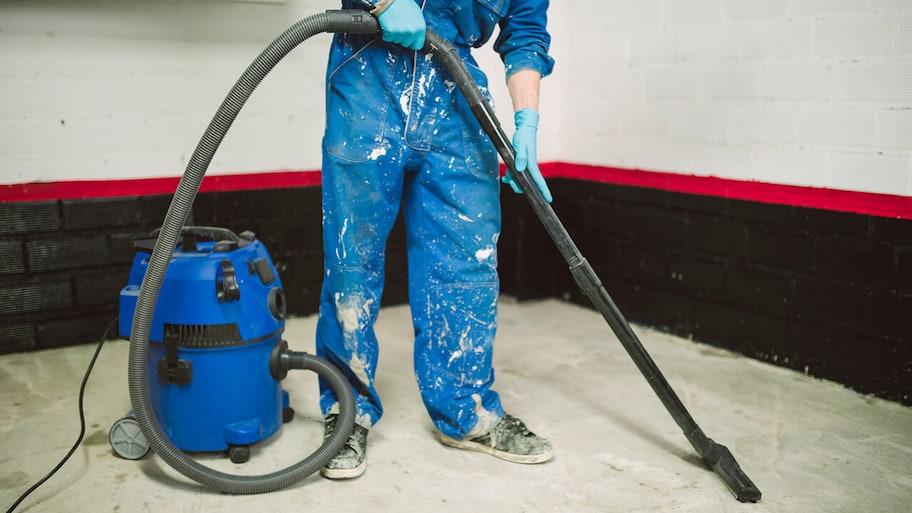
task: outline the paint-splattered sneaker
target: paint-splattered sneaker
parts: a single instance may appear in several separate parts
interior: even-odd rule
[[[550,441],[531,432],[521,420],[506,413],[501,420],[490,433],[466,440],[458,440],[438,432],[441,442],[452,447],[482,452],[510,462],[530,464],[546,462],[553,457],[554,451]]]
[[[365,472],[367,463],[366,458],[366,441],[368,429],[356,424],[346,444],[334,458],[321,469],[321,475],[329,479],[350,479],[360,476]],[[324,421],[324,441],[331,435],[337,419],[337,415],[331,415]]]

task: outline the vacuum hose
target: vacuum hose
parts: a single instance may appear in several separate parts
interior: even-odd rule
[[[354,398],[350,385],[340,371],[320,358],[301,353],[289,353],[280,356],[279,363],[283,371],[291,368],[313,370],[326,379],[339,400],[340,412],[335,429],[319,449],[303,460],[284,469],[265,475],[242,476],[223,473],[200,464],[175,447],[164,433],[155,417],[148,388],[148,366],[149,340],[155,307],[165,275],[182,230],[207,169],[218,147],[243,106],[259,83],[295,47],[312,36],[326,32],[373,33],[379,31],[378,23],[368,12],[351,10],[319,13],[299,21],[274,40],[250,65],[232,88],[214,116],[197,146],[179,183],[156,241],[139,293],[132,323],[128,367],[128,386],[135,418],[151,448],[170,466],[188,478],[218,491],[235,494],[263,493],[287,487],[315,473],[337,454],[345,444],[354,426],[355,415]]]
[[[205,173],[220,143],[253,91],[279,61],[306,39],[324,32],[371,34],[381,31],[377,20],[367,12],[359,10],[331,10],[302,19],[279,36],[254,60],[232,88],[214,116],[197,146],[179,183],[157,238],[137,299],[131,331],[128,368],[130,396],[135,418],[150,446],[167,464],[185,476],[210,488],[233,494],[265,493],[289,486],[316,472],[337,454],[345,444],[354,426],[355,410],[353,393],[344,375],[325,360],[307,354],[289,351],[283,346],[272,363],[274,375],[281,377],[290,369],[313,370],[325,378],[339,400],[340,412],[335,429],[319,449],[299,463],[267,475],[241,476],[223,473],[200,464],[175,447],[164,433],[156,419],[151,405],[147,378],[148,346],[155,306],[170,260]],[[508,167],[513,165],[512,147],[455,48],[446,40],[428,29],[423,51],[440,59],[444,69],[448,70]],[[519,177],[523,189],[529,188],[525,175]],[[527,197],[543,202],[540,196],[532,194]]]

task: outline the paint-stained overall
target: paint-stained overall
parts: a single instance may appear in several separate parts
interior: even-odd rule
[[[435,426],[449,437],[464,438],[488,432],[504,414],[493,385],[492,352],[496,329],[498,286],[496,245],[501,225],[497,154],[450,78],[429,56],[384,43],[379,37],[336,35],[331,49],[327,77],[327,124],[323,144],[323,236],[325,264],[316,352],[340,366],[349,376],[357,395],[358,424],[371,428],[382,416],[382,405],[374,385],[379,346],[373,327],[378,314],[384,279],[384,247],[401,205],[407,230],[409,295],[415,334],[414,367],[422,397]],[[501,19],[501,32],[494,46],[504,59],[508,74],[521,69],[534,69],[547,76],[554,62],[547,55],[549,37],[544,27],[547,1],[468,0],[456,1],[425,1],[423,7],[428,28],[454,43],[478,82],[484,91],[488,82],[469,52],[487,41]],[[324,387],[320,403],[325,416],[338,407],[331,391]],[[361,3],[345,1],[342,7],[359,7]]]

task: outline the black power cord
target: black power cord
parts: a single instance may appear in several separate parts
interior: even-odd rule
[[[23,500],[55,474],[75,452],[81,443],[84,437],[86,429],[84,410],[83,405],[85,389],[90,375],[106,339],[112,327],[116,325],[119,319],[119,315],[111,321],[106,328],[98,344],[83,378],[79,391],[78,402],[78,408],[80,420],[80,432],[75,443],[68,452],[50,472],[24,492],[9,508],[6,513],[11,513],[20,505]]]

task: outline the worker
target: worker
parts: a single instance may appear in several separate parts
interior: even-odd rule
[[[452,43],[486,96],[487,80],[469,51],[486,43],[499,24],[500,30],[493,47],[502,58],[515,114],[516,172],[526,172],[549,203],[552,196],[539,171],[536,154],[540,79],[553,69],[546,23],[547,0],[342,0],[343,8],[367,8],[378,20],[383,35],[335,34],[331,47],[326,78],[326,124],[323,142],[322,181],[324,272],[317,332],[317,354],[343,369],[356,395],[356,425],[345,448],[320,471],[330,480],[358,477],[366,470],[366,436],[384,412],[374,383],[379,345],[374,331],[384,283],[385,245],[401,207],[407,235],[409,299],[414,329],[414,370],[423,402],[444,445],[479,451],[516,463],[541,463],[553,457],[552,443],[528,430],[522,421],[506,412],[493,388],[492,354],[497,322],[498,283],[496,247],[501,225],[498,154],[445,69],[433,57],[422,52],[427,28]],[[327,436],[333,431],[340,407],[332,390],[321,380],[321,405]],[[509,173],[502,181],[521,192]]]

